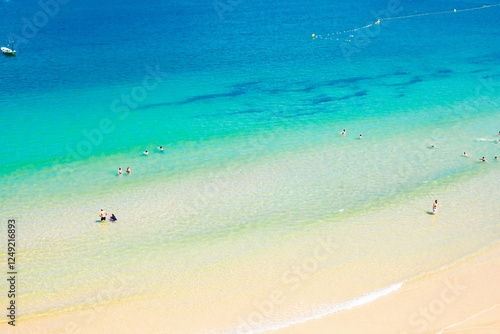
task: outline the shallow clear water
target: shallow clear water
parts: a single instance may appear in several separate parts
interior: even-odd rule
[[[386,2],[360,1],[355,4],[260,2],[243,2],[220,19],[212,3],[114,2],[72,2],[65,4],[38,34],[19,45],[16,58],[3,58],[0,65],[6,83],[0,91],[0,204],[2,216],[20,221],[23,316],[74,308],[95,302],[93,297],[109,285],[109,278],[127,286],[109,299],[161,296],[169,308],[201,302],[211,306],[222,295],[233,295],[238,302],[227,301],[235,322],[246,313],[256,295],[264,294],[274,285],[288,286],[281,278],[288,268],[308,258],[319,237],[335,236],[340,255],[330,258],[296,291],[290,291],[288,304],[271,318],[280,324],[316,312],[323,305],[345,302],[450,263],[499,239],[492,192],[451,188],[456,184],[497,178],[500,165],[492,156],[499,155],[498,130],[500,85],[498,7],[469,12],[390,21],[347,60],[341,50],[349,42],[311,39],[311,33],[324,34],[371,23],[375,12],[387,8]],[[2,6],[11,21],[1,23],[3,29],[19,35],[23,28],[22,17],[32,17],[40,8],[34,3],[2,2]],[[401,15],[471,7],[471,3],[409,2],[402,4]],[[428,210],[437,195],[451,200],[443,205],[441,223],[429,224]],[[100,207],[120,218],[117,223],[96,223]],[[132,175],[116,176],[116,169],[131,166]],[[205,329],[231,327],[232,323],[207,324]],[[346,288],[328,289],[329,279]],[[484,155],[490,163],[477,162]],[[487,207],[490,213],[476,214]],[[329,293],[313,294],[322,288]],[[472,157],[460,157],[466,150]]]

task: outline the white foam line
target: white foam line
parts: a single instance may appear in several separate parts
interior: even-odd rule
[[[362,305],[370,303],[382,297],[390,294],[400,289],[405,282],[401,282],[389,286],[385,288],[366,294],[362,296],[343,303],[331,305],[322,310],[317,313],[294,320],[287,323],[278,324],[273,326],[269,326],[265,328],[254,329],[249,333],[256,334],[276,330],[303,323],[309,321],[321,318],[328,315],[342,311],[348,310]]]
[[[460,322],[453,324],[450,325],[443,328],[438,332],[435,333],[437,334],[441,334],[446,330],[452,328],[470,320],[484,313],[488,312],[492,310],[498,306],[500,306],[500,304],[496,304],[488,309],[483,310],[471,316]]]
[[[499,140],[495,139],[491,139],[483,138],[479,138],[475,140],[480,141],[488,141],[495,142]]]

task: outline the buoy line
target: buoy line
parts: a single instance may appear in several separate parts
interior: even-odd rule
[[[325,36],[312,34],[312,38],[315,39],[339,40],[339,38],[331,37],[326,36],[341,35],[354,32],[359,30],[366,29],[373,26],[375,24],[380,24],[381,21],[384,21],[400,19],[404,19],[423,16],[445,14],[463,12],[483,9],[500,6],[500,4],[493,4],[491,5],[484,5],[480,7],[476,7],[464,9],[457,9],[446,11],[434,12],[418,14],[410,15],[395,17],[391,17],[381,18],[374,23],[365,26],[347,30],[344,31],[340,31],[328,34]],[[350,37],[354,37],[352,34]]]

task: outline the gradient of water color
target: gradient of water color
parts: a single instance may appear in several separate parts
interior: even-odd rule
[[[242,2],[220,17],[211,2],[84,2],[76,0],[60,6],[58,13],[34,36],[19,46],[17,56],[0,60],[4,83],[0,92],[0,205],[2,216],[19,220],[22,317],[51,314],[96,303],[128,303],[154,297],[180,327],[189,325],[196,313],[196,332],[262,332],[349,307],[398,285],[454,262],[499,240],[498,209],[494,201],[500,165],[493,157],[500,154],[498,142],[500,85],[498,7],[464,13],[390,21],[374,36],[359,42],[311,40],[311,33],[327,33],[369,24],[388,4],[382,1],[358,1],[352,4],[336,3]],[[35,2],[2,2],[6,19],[0,23],[3,32],[23,35],[23,17],[30,18],[41,9]],[[481,3],[401,2],[401,15],[473,7]],[[266,301],[276,288],[287,298],[267,316],[251,325],[248,319],[257,309],[254,301]],[[119,222],[101,224],[96,217],[101,207],[116,214]],[[432,217],[427,214],[436,196],[440,201],[439,216]],[[342,50],[346,45],[358,48],[347,60]],[[130,166],[133,174],[117,176],[117,168]],[[109,300],[95,299],[101,291],[109,291],[114,286]],[[319,262],[314,256],[315,250],[329,255]],[[296,273],[303,265],[311,271],[301,276]],[[483,155],[490,161],[486,165],[477,161]],[[203,307],[215,310],[201,317]],[[223,321],[213,314],[226,314]],[[320,241],[328,245],[317,250]],[[471,158],[460,156],[466,150]]]

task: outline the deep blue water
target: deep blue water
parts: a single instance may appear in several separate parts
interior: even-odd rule
[[[8,61],[4,58],[0,65],[5,81],[16,84],[2,86],[2,94],[18,93],[114,84],[142,79],[144,65],[159,65],[165,71],[172,74],[194,72],[234,74],[265,70],[270,72],[298,68],[319,67],[327,71],[326,75],[337,77],[360,70],[359,66],[366,66],[369,62],[379,65],[361,69],[372,72],[375,67],[396,66],[410,70],[425,64],[446,66],[446,60],[462,60],[473,50],[481,49],[481,55],[497,54],[498,50],[494,38],[498,38],[498,8],[466,13],[399,20],[388,22],[373,39],[373,43],[351,58],[357,65],[346,62],[337,43],[323,43],[310,40],[311,33],[321,34],[358,27],[374,22],[376,14],[388,8],[387,1],[358,1],[351,3],[328,1],[234,1],[233,10],[228,10],[219,16],[213,1],[149,1],[144,4],[133,1],[85,1],[73,0],[60,7],[54,16],[30,38],[24,38],[27,24],[25,19],[32,23],[41,9],[36,1],[8,1],[1,4],[4,18],[1,23],[2,42],[7,42],[10,34],[21,37],[18,43],[18,58]],[[476,7],[485,3],[476,1],[457,2],[435,1],[403,1],[396,7],[398,16],[460,8]]]
[[[345,33],[340,41],[312,39],[311,33],[324,35],[373,23],[389,8],[398,8],[389,17],[477,7],[485,4],[478,1],[411,1],[393,2],[366,0],[349,3],[326,1],[181,1],[73,1],[51,7],[53,15],[46,15],[37,1],[3,1],[1,5],[4,18],[0,23],[0,29],[4,45],[11,38],[16,39],[17,57],[1,57],[0,122],[0,166],[6,174],[26,163],[43,166],[59,159],[80,159],[67,149],[67,145],[77,146],[85,137],[82,132],[92,130],[101,119],[109,117],[117,125],[119,115],[111,110],[112,102],[142,83],[149,67],[160,69],[163,79],[160,86],[134,106],[132,116],[119,124],[119,135],[107,136],[90,155],[99,156],[133,147],[138,149],[153,142],[178,143],[240,133],[265,126],[273,127],[280,117],[288,126],[351,118],[369,118],[408,110],[447,104],[473,97],[480,79],[493,80],[499,76],[500,38],[498,21],[500,7],[474,11],[387,21],[363,35],[351,38]],[[344,37],[351,40],[362,39],[361,43],[345,42]],[[494,94],[492,90],[483,89],[483,93]]]
[[[0,55],[0,209],[23,222],[23,243],[27,271],[25,287],[36,293],[26,299],[30,313],[80,305],[95,288],[88,278],[103,267],[127,276],[138,271],[134,263],[143,263],[143,254],[153,252],[150,264],[172,269],[179,251],[169,242],[197,241],[209,264],[212,259],[205,244],[225,242],[234,237],[228,230],[237,230],[251,237],[256,230],[259,242],[271,230],[280,235],[295,225],[300,236],[310,223],[336,225],[340,220],[322,220],[342,211],[344,216],[375,209],[413,192],[433,193],[421,185],[441,186],[445,178],[452,180],[497,168],[499,164],[480,164],[476,157],[498,155],[499,107],[500,73],[500,7],[464,12],[390,20],[356,34],[347,33],[334,40],[310,38],[373,24],[390,8],[399,8],[391,17],[478,7],[486,3],[475,1],[402,1],[398,3],[372,0],[342,1],[296,1],[204,0],[188,1],[72,0],[53,8],[54,15],[45,14],[37,1],[1,0],[0,44],[14,38],[17,54],[14,58]],[[108,243],[94,221],[100,206],[119,215],[121,232]],[[477,232],[496,238],[486,227],[493,219],[475,215]],[[169,285],[163,271],[139,274]],[[118,168],[132,166],[132,177],[115,175]],[[46,291],[54,291],[64,303],[46,301]],[[220,249],[224,257],[234,251],[230,243]],[[144,293],[140,281],[129,293]],[[73,286],[82,286],[81,295],[73,295]],[[466,149],[473,158],[465,159],[459,155]],[[242,248],[260,247],[249,240]],[[164,260],[162,251],[172,252],[170,260]],[[423,254],[441,254],[423,247]],[[167,148],[163,154],[155,149],[160,144]],[[345,127],[349,133],[344,138],[338,134]],[[123,258],[135,246],[135,256]],[[152,152],[148,157],[140,156],[146,148]],[[451,226],[444,234],[456,235]],[[40,27],[29,30],[35,20]],[[428,149],[435,142],[439,149]]]

